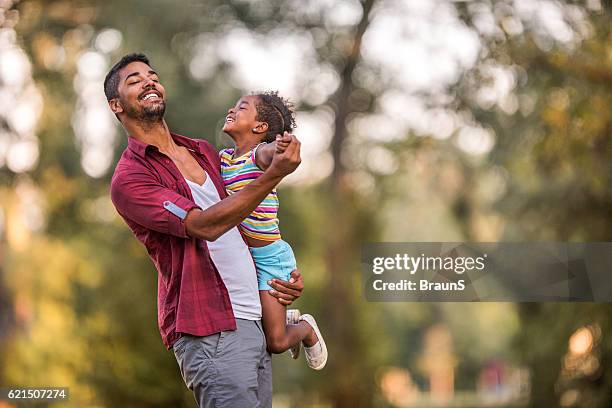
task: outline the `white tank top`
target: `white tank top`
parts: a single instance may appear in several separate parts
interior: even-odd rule
[[[213,242],[206,241],[211,257],[223,280],[228,291],[235,318],[251,320],[260,320],[262,315],[255,267],[249,250],[237,228],[235,226]],[[210,177],[206,173],[206,180],[202,186],[185,178],[191,190],[195,203],[203,210],[221,201],[219,195]]]

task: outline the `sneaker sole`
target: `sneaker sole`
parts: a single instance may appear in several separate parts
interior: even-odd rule
[[[299,309],[288,309],[286,319],[286,324],[298,324],[300,320],[301,315]],[[301,342],[298,342],[297,344],[289,349],[290,354],[293,359],[298,359],[300,354],[301,346]]]
[[[306,321],[313,329],[323,350],[324,358],[323,362],[319,365],[315,367],[310,366],[310,362],[308,359],[308,355],[309,354],[305,353],[309,366],[310,367],[315,370],[320,370],[324,368],[326,364],[328,357],[328,353],[326,345],[317,325],[314,317],[308,314],[305,314],[300,317],[300,321]]]

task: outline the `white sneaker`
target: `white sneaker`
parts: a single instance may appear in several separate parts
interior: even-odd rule
[[[301,315],[299,309],[286,309],[286,324],[298,324],[300,320]],[[300,352],[301,346],[301,342],[298,342],[297,344],[289,349],[292,359],[298,359]]]
[[[300,316],[299,321],[306,321],[313,329],[318,339],[317,343],[311,347],[304,346],[305,353],[308,366],[316,370],[322,370],[326,364],[328,356],[328,352],[323,338],[319,330],[315,320],[310,314],[305,314]]]

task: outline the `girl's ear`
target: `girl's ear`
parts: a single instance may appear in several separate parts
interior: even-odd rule
[[[121,113],[124,111],[122,106],[118,99],[119,98],[115,98],[108,101],[111,111],[115,114]]]
[[[268,123],[264,122],[258,122],[258,124],[252,129],[253,133],[258,134],[265,134],[268,130],[269,128]]]

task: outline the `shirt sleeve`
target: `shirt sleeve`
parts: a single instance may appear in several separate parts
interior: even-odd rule
[[[184,221],[189,211],[199,207],[192,201],[160,183],[156,177],[143,171],[134,170],[121,172],[116,175],[111,184],[111,199],[115,207],[121,216],[146,228],[162,233],[177,236],[183,238],[188,238]]]

